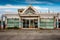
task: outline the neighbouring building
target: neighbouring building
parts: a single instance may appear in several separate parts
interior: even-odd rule
[[[4,14],[5,18],[5,26],[6,24],[5,28],[12,27],[18,27],[23,29],[24,28],[37,28],[50,29],[55,29],[56,27],[56,29],[60,28],[60,14],[58,13],[53,13],[47,12],[49,13],[43,13],[37,12],[35,8],[34,7],[30,5],[31,6],[29,6],[25,9],[18,9],[18,13],[16,14]]]

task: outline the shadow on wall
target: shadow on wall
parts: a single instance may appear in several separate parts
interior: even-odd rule
[[[0,30],[1,28],[1,20],[0,22]]]
[[[3,29],[5,29],[5,25],[6,27],[5,22],[5,21],[3,21]]]

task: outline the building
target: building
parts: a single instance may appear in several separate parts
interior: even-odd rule
[[[55,29],[56,27],[56,29],[60,28],[60,14],[58,13],[49,13],[51,12],[45,13],[41,13],[37,12],[35,8],[34,7],[30,5],[31,6],[29,6],[25,9],[18,9],[18,13],[16,14],[7,14],[3,15],[5,16],[5,23],[6,27],[4,28],[13,27],[18,27],[23,29],[24,28],[36,28],[49,29]]]

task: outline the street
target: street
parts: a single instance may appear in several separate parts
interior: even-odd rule
[[[0,40],[60,40],[60,30],[3,30],[5,31],[0,31]]]

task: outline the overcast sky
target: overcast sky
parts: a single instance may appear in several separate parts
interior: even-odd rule
[[[39,11],[40,11],[44,12],[42,11],[47,12],[47,10],[53,11],[56,12],[60,12],[60,0],[0,0],[0,18],[1,16],[1,15],[5,13],[6,12],[17,12],[17,9],[21,8],[25,8],[31,4],[31,5],[37,9],[39,9]]]

